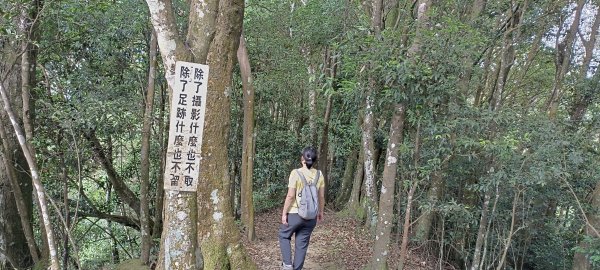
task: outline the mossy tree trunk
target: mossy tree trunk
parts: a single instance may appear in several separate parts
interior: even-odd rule
[[[158,269],[252,269],[256,267],[248,258],[241,244],[238,230],[235,225],[231,207],[230,180],[228,172],[227,142],[229,127],[229,113],[232,71],[241,33],[244,7],[244,2],[240,0],[228,0],[190,1],[190,12],[185,40],[176,26],[173,8],[170,0],[147,0],[152,22],[157,35],[160,50],[166,72],[165,76],[171,92],[173,87],[176,61],[187,61],[209,65],[208,91],[206,101],[206,111],[201,152],[200,173],[197,193],[173,191],[169,191],[165,193],[164,226],[158,263]]]

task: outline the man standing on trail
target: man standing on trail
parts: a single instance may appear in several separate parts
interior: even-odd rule
[[[316,150],[312,147],[307,147],[302,150],[301,157],[301,161],[302,167],[294,170],[290,173],[288,185],[288,190],[281,216],[281,223],[279,231],[279,240],[283,263],[281,269],[284,270],[298,270],[303,268],[304,262],[310,239],[311,234],[317,223],[323,221],[324,205],[324,178],[321,172],[311,167],[317,160]],[[295,235],[295,244],[294,259],[292,263],[291,243],[290,243],[292,235]],[[305,209],[311,209],[313,203],[316,208],[314,211]],[[306,208],[304,208],[306,204],[310,205]],[[308,188],[312,186],[312,190]]]

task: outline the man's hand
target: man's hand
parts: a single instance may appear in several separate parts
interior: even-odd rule
[[[281,223],[285,225],[288,225],[287,218],[287,214],[282,214],[281,219]]]
[[[317,216],[317,223],[321,223],[323,220],[324,216],[323,212],[319,212]]]

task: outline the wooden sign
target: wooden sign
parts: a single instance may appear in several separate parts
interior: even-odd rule
[[[205,114],[209,66],[205,65],[178,61],[176,64],[176,71],[170,110],[169,133],[168,145],[164,178],[164,188],[168,190],[191,191],[195,192],[197,186],[200,173],[200,157]]]

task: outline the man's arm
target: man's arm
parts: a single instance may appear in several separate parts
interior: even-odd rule
[[[292,204],[296,194],[296,189],[294,188],[288,188],[288,191],[285,200],[283,210],[282,209],[281,223],[287,225],[287,213]]]

